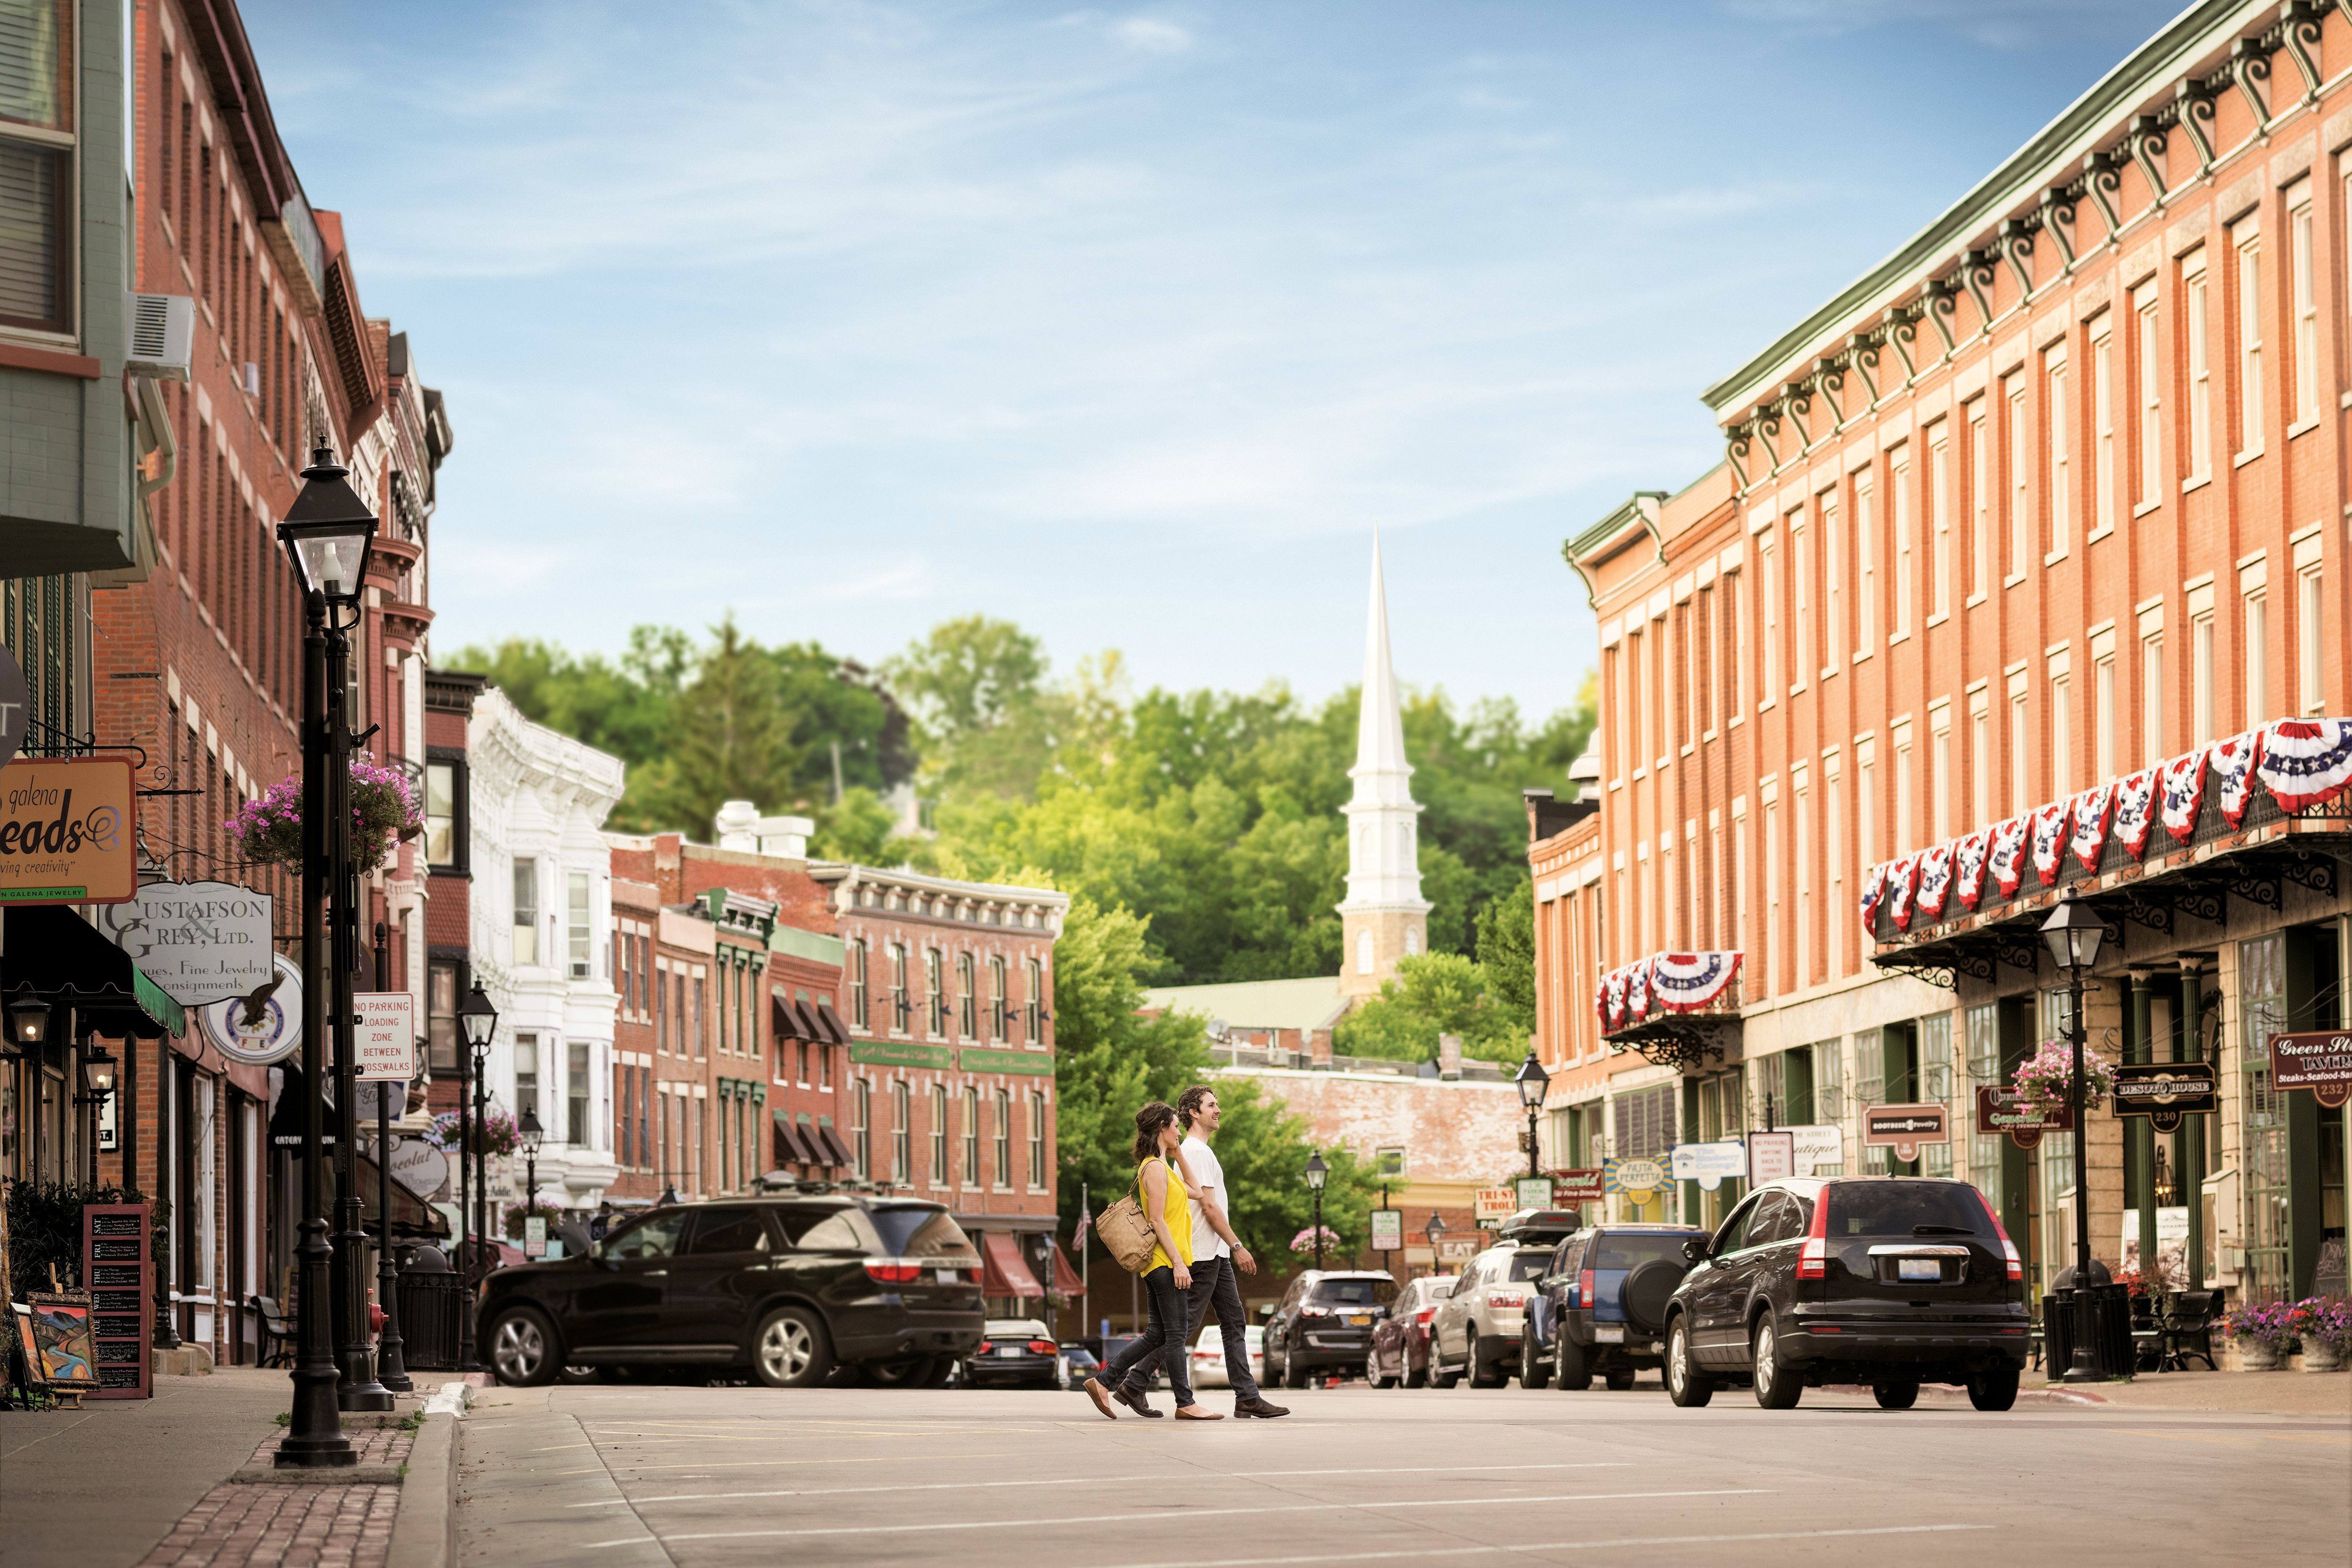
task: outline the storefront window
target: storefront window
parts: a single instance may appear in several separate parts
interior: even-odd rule
[[[2287,1093],[2271,1086],[2269,1038],[2287,1026],[2284,936],[2275,933],[2238,943],[2241,1089],[2242,1110],[2242,1207],[2240,1237],[2245,1259],[2240,1283],[2247,1301],[2287,1300],[2292,1290],[2290,1251],[2291,1184]],[[2227,1261],[2214,1258],[2208,1267]]]
[[[1958,1114],[1973,1129],[1975,1092],[1979,1087],[1999,1087],[2004,1079],[2000,1068],[1999,1005],[1989,1003],[1967,1008],[1965,1017],[1967,1060],[1967,1090]],[[2002,1209],[2002,1136],[1969,1134],[1968,1176],[1989,1198],[1996,1213]]]

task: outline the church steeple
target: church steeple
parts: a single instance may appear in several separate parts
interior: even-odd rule
[[[1399,697],[1390,651],[1381,554],[1376,534],[1373,552],[1356,764],[1349,771],[1355,789],[1343,812],[1349,820],[1349,860],[1347,899],[1337,907],[1343,918],[1342,994],[1370,996],[1394,973],[1398,959],[1426,948],[1426,914],[1433,906],[1422,898],[1417,859],[1417,805],[1411,795]]]

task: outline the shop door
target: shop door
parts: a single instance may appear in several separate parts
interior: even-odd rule
[[[2290,1295],[2291,1182],[2287,1094],[2273,1089],[2270,1081],[2268,1040],[2287,1027],[2285,944],[2283,934],[2274,933],[2239,943],[2239,1057],[2242,1136],[2240,1239],[2244,1259],[2242,1288],[2248,1301],[2279,1301]]]

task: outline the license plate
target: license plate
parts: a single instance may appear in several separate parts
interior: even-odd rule
[[[1021,1347],[1003,1346],[995,1348],[993,1354],[999,1358],[1018,1358],[1025,1352]]]
[[[1939,1261],[1930,1258],[1899,1258],[1897,1262],[1897,1278],[1902,1280],[1940,1280],[1941,1268]]]
[[[939,1285],[950,1286],[958,1284],[961,1279],[960,1270],[952,1268],[940,1268],[936,1271],[936,1280]]]
[[[1351,1326],[1368,1326],[1372,1318],[1368,1314],[1349,1315],[1346,1321]]]
[[[1622,1343],[1625,1340],[1625,1329],[1621,1325],[1596,1325],[1594,1331],[1595,1342],[1601,1343]]]

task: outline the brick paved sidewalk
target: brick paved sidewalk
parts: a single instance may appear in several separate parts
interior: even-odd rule
[[[386,1560],[401,1493],[399,1484],[233,1480],[213,1488],[140,1563],[139,1568],[246,1568],[248,1564],[287,1568],[379,1568]],[[415,1444],[414,1430],[400,1425],[359,1425],[373,1418],[346,1416],[344,1429],[363,1468],[404,1466]],[[279,1440],[275,1436],[256,1448],[249,1462],[254,1469],[271,1469]]]

